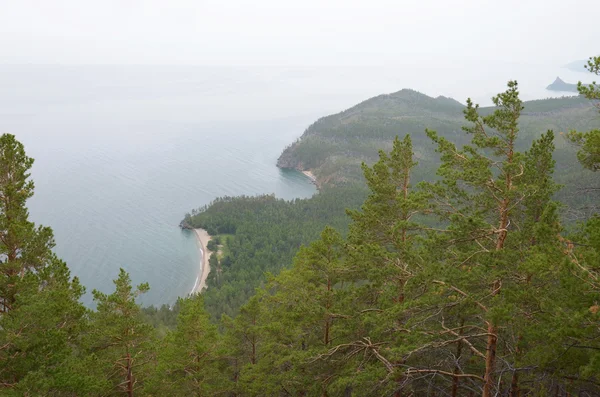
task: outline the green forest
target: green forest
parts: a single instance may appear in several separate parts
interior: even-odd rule
[[[361,163],[373,164],[378,158],[378,150],[391,150],[394,137],[411,134],[415,156],[420,165],[414,171],[415,180],[429,180],[439,166],[439,158],[435,152],[435,147],[424,130],[431,129],[460,146],[468,143],[468,136],[462,132],[464,105],[452,99],[440,96],[436,98],[408,89],[374,97],[340,113],[321,118],[311,125],[298,140],[285,149],[277,162],[280,167],[312,171],[320,184],[327,185],[363,181]],[[515,146],[523,151],[546,130],[553,130],[557,134],[574,130],[585,131],[598,128],[599,122],[595,107],[585,96],[568,97],[526,101],[519,121],[520,133]],[[573,160],[577,150],[566,139],[555,139],[556,177],[567,191],[590,182],[594,179],[593,174]],[[481,115],[490,114],[494,107],[480,108]]]
[[[339,230],[348,230],[349,220],[344,213],[346,208],[358,208],[367,196],[366,188],[360,185],[353,184],[345,186],[326,188],[312,198],[288,201],[277,199],[272,195],[253,197],[229,197],[221,198],[187,216],[184,222],[191,227],[202,228],[208,231],[211,236],[220,237],[221,242],[226,248],[220,259],[215,255],[211,255],[211,270],[207,280],[209,287],[203,294],[207,308],[213,318],[219,320],[222,314],[233,316],[237,314],[240,307],[255,293],[255,289],[265,282],[267,272],[275,274],[291,263],[294,256],[301,246],[316,240],[325,226],[332,226]]]
[[[220,247],[206,293],[179,299],[174,308],[141,308],[136,299],[153,287],[144,283],[134,287],[124,269],[116,277],[112,294],[93,290],[94,309],[87,308],[80,302],[85,289],[53,251],[53,230],[30,222],[26,203],[35,191],[30,172],[33,162],[14,135],[3,134],[0,141],[0,396],[239,396],[600,396],[600,213],[593,195],[600,189],[600,129],[596,129],[600,108],[600,88],[596,85],[578,86],[582,98],[555,100],[566,105],[569,117],[549,103],[538,101],[534,124],[513,80],[505,90],[493,98],[494,108],[481,108],[468,99],[466,107],[445,98],[438,105],[450,112],[460,108],[463,118],[447,132],[434,122],[418,136],[397,130],[390,143],[382,144],[376,159],[362,155],[361,184],[345,173],[344,180],[321,177],[322,191],[312,198],[288,202],[269,196],[221,198],[185,216],[184,226],[206,228]],[[566,186],[560,164],[569,164],[577,183]],[[381,134],[383,143],[391,132],[364,124],[365,134]],[[589,71],[600,75],[600,56],[588,60]],[[556,114],[574,123],[552,131]],[[347,164],[356,162],[356,152],[347,152]],[[432,149],[423,152],[425,138]]]

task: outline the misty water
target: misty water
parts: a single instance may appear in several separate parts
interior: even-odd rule
[[[32,173],[37,191],[29,203],[31,220],[54,228],[57,246],[55,250],[87,288],[110,292],[120,266],[129,271],[134,282],[149,281],[152,290],[142,299],[145,304],[171,303],[191,290],[198,272],[199,252],[194,236],[177,225],[187,211],[207,204],[218,196],[229,195],[272,193],[281,198],[310,197],[316,189],[300,172],[278,170],[274,164],[281,151],[302,134],[303,130],[319,117],[342,110],[377,94],[412,88],[434,96],[451,96],[463,102],[470,95],[483,104],[489,104],[489,97],[503,88],[507,79],[516,78],[522,81],[523,98],[528,99],[558,96],[543,89],[558,75],[570,83],[587,76],[559,68],[540,69],[537,65],[505,65],[479,70],[476,75],[458,66],[443,71],[423,65],[376,69],[367,67],[355,68],[231,68],[172,66],[18,66],[0,65],[0,131],[15,134],[36,161]]]

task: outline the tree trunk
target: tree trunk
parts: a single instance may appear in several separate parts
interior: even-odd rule
[[[497,336],[497,327],[490,322],[487,322],[487,327],[488,335],[486,347],[486,357],[483,392],[483,397],[491,397],[493,384],[494,383],[493,374],[496,362]],[[510,202],[509,195],[512,188],[512,175],[507,172],[505,180],[506,188],[505,197],[498,208],[500,220],[496,245],[496,251],[501,251],[504,247],[504,243],[507,236],[507,228],[509,220],[508,213]],[[500,285],[500,279],[493,282],[492,291],[492,296],[499,292]],[[507,158],[509,165],[513,161],[513,143],[511,140],[509,152]]]
[[[459,361],[461,356],[462,346],[462,341],[458,341],[457,344],[457,348],[456,359],[457,361],[454,372],[455,375],[459,374]],[[454,375],[453,379],[451,396],[453,397],[457,397],[458,395],[458,391],[460,378]],[[459,335],[462,335],[462,331],[464,326],[464,319],[462,319],[460,325]]]
[[[489,321],[487,330],[488,334],[486,350],[486,354],[485,373],[484,378],[483,397],[492,397],[492,390],[494,381],[493,377],[493,373],[495,369],[496,352],[497,344],[497,328]]]
[[[496,246],[496,250],[499,250],[503,248],[507,233],[506,227],[508,226],[508,216],[509,198],[504,199],[500,208],[500,221],[497,242]]]
[[[128,397],[133,397],[134,395],[134,386],[132,370],[132,366],[131,357],[129,353],[127,353],[127,391]]]
[[[330,307],[329,296],[328,294],[327,299],[326,308],[328,312],[326,314],[324,334],[324,345],[327,346],[330,344],[330,324],[331,320],[329,316],[329,309]],[[327,289],[328,293],[330,292],[332,287],[331,285],[331,281],[328,277],[327,284]]]
[[[516,368],[513,374],[511,384],[510,397],[519,397],[521,393],[520,391],[519,382],[519,376],[517,371]],[[515,347],[515,352],[516,358],[519,358],[521,352],[520,347],[519,345],[523,338],[523,336],[519,335],[517,339],[517,343]],[[515,367],[517,364],[516,359],[515,361]]]
[[[256,344],[254,338],[253,338],[251,343],[252,347],[251,360],[251,364],[256,364]]]
[[[520,395],[520,391],[518,383],[518,373],[515,371],[512,378],[511,385],[510,397],[519,397]]]
[[[407,200],[409,191],[410,175],[410,168],[404,170],[403,192],[403,197],[405,202]],[[404,243],[406,240],[407,232],[405,228],[403,228],[402,231],[401,241]],[[404,221],[408,220],[408,214],[404,213],[403,215],[403,219]]]
[[[251,364],[256,364],[256,336],[252,336],[251,341],[251,350],[252,348],[251,355],[251,359],[250,357]],[[256,324],[256,318],[253,317],[252,320],[252,325],[255,326]]]

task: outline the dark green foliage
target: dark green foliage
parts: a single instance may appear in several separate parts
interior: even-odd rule
[[[19,382],[13,386],[15,395],[39,395],[43,392],[54,395],[65,395],[89,391],[94,379],[86,379],[85,375],[64,363],[75,363],[74,355],[78,347],[80,335],[85,331],[84,315],[86,311],[79,301],[84,291],[76,279],[72,280],[65,263],[55,258],[37,274],[30,274],[24,278],[15,303],[16,308],[2,317],[2,366],[0,371],[3,380],[12,379]]]
[[[89,311],[79,303],[84,290],[52,252],[52,231],[29,223],[25,201],[34,191],[27,172],[33,162],[10,134],[0,137],[0,237],[3,261],[0,265],[0,394],[10,396],[316,396],[526,396],[600,395],[600,217],[591,216],[567,233],[562,227],[554,168],[569,162],[565,156],[553,156],[558,142],[541,117],[524,120],[516,82],[509,82],[507,90],[494,98],[494,109],[481,109],[469,100],[466,108],[447,98],[432,99],[409,90],[365,102],[363,111],[392,115],[397,106],[449,115],[462,108],[467,125],[451,135],[426,130],[441,161],[436,176],[414,185],[417,158],[424,153],[410,134],[395,138],[370,166],[366,156],[361,168],[368,190],[354,184],[326,187],[314,198],[287,202],[270,196],[223,198],[185,218],[187,226],[204,228],[212,235],[209,288],[203,294],[181,299],[172,307],[140,308],[135,299],[150,288],[146,283],[134,288],[128,274],[121,269],[112,294],[93,291],[97,309]],[[348,173],[353,166],[339,157],[335,161]],[[327,118],[316,124],[335,128],[335,120]],[[349,119],[361,118],[352,110],[344,112]],[[351,129],[359,142],[367,136]],[[583,142],[593,142],[589,135],[582,135]]]
[[[345,213],[345,208],[355,208],[362,202],[365,190],[361,186],[349,185],[324,190],[311,199],[281,200],[269,195],[253,197],[225,198],[218,199],[187,220],[189,225],[206,229],[210,235],[225,234],[233,234],[233,237],[228,237],[227,254],[220,262],[221,272],[211,271],[208,278],[208,290],[203,293],[206,304],[211,315],[218,320],[223,313],[233,316],[264,281],[266,272],[275,274],[292,263],[292,259],[301,246],[315,240],[323,228],[328,225],[340,230],[346,230],[348,222]],[[211,269],[217,269],[217,255],[211,255]]]
[[[216,242],[215,241],[211,239],[207,244],[207,249],[210,251],[216,252],[218,250],[218,246]]]
[[[584,167],[593,171],[597,171],[600,170],[600,130],[593,130],[585,133],[572,132],[568,135],[572,142],[580,146],[581,148],[577,156],[580,162]]]
[[[158,357],[154,373],[144,390],[150,395],[159,396],[173,395],[178,396],[212,396],[223,390],[226,380],[220,370],[220,363],[225,362],[221,357],[219,336],[215,325],[210,323],[208,314],[204,307],[203,299],[199,294],[186,299],[180,299],[177,304],[179,311],[176,328],[168,333],[159,344]]]
[[[579,324],[578,332],[572,334],[569,347],[571,355],[575,355],[580,367],[578,371],[568,367],[568,370],[575,373],[579,372],[584,377],[596,377],[600,370],[600,347],[597,342],[600,336],[598,325],[600,310],[598,295],[600,291],[600,219],[598,215],[598,199],[600,191],[600,182],[596,174],[600,169],[600,128],[585,132],[571,131],[567,137],[580,148],[577,158],[584,167],[594,172],[595,177],[590,185],[580,190],[581,195],[587,197],[590,202],[588,213],[593,214],[591,218],[581,225],[579,230],[571,236],[572,240],[566,240],[566,253],[568,257],[568,267],[582,282],[581,291],[583,295],[575,294],[573,301],[573,310],[579,315],[575,317],[581,321],[577,324],[573,324],[573,328]],[[578,91],[600,109],[600,86],[595,82],[586,86],[580,82],[578,86]],[[585,66],[587,70],[595,75],[600,75],[600,57],[591,57]]]
[[[361,103],[343,112],[320,119],[308,128],[301,138],[283,152],[278,163],[282,167],[309,169],[314,173],[321,184],[329,184],[362,180],[361,162],[371,165],[377,161],[379,149],[391,150],[394,136],[411,134],[415,156],[420,165],[413,172],[413,181],[430,180],[440,163],[434,148],[424,131],[428,129],[436,131],[438,135],[460,146],[468,142],[461,130],[463,105],[456,101],[444,97],[432,98],[411,90],[403,90],[393,94],[379,96]],[[600,128],[600,119],[594,114],[595,109],[584,96],[545,99],[526,102],[519,121],[520,132],[516,144],[516,149],[523,151],[544,132],[550,130],[561,132],[572,130],[582,131]],[[578,189],[587,188],[593,179],[590,172],[582,170],[582,166],[572,161],[576,150],[563,139],[558,139],[556,143],[557,149],[555,153],[557,181],[566,187],[559,198],[572,208],[567,219],[583,218],[588,215],[584,208],[590,206],[597,197],[582,196]],[[482,115],[490,114],[495,109],[488,107],[479,110]],[[585,137],[581,137],[581,145],[585,141]]]
[[[511,82],[506,92],[495,97],[496,112],[482,112],[469,101],[465,114],[470,144],[460,145],[429,131],[442,158],[438,181],[424,184],[415,192],[409,182],[415,162],[410,138],[395,140],[391,153],[380,152],[380,160],[372,167],[362,166],[371,193],[359,211],[348,211],[353,220],[347,240],[327,228],[319,240],[297,254],[293,268],[272,279],[242,311],[242,315],[229,323],[238,324],[238,331],[229,336],[245,342],[237,357],[252,357],[244,364],[235,364],[240,395],[280,394],[303,395],[426,395],[432,390],[455,396],[473,392],[478,395],[560,393],[569,388],[595,394],[595,385],[577,382],[579,366],[591,376],[595,354],[573,348],[583,337],[593,341],[593,322],[585,319],[600,310],[585,298],[587,289],[575,290],[581,272],[592,271],[585,265],[568,269],[562,265],[568,258],[553,196],[559,187],[553,180],[554,135],[551,130],[532,143],[528,151],[518,152],[520,103],[516,83]],[[588,258],[596,258],[594,250]]]
[[[456,302],[450,305],[441,301],[435,304],[441,317],[427,325],[431,329],[438,322],[440,337],[447,328],[461,330],[461,345],[465,342],[478,357],[467,364],[459,363],[438,364],[438,370],[450,373],[456,370],[481,377],[484,397],[503,392],[496,384],[519,382],[517,377],[531,375],[520,367],[526,365],[520,361],[528,352],[526,347],[528,343],[536,344],[542,342],[528,340],[525,335],[530,335],[528,326],[537,326],[539,320],[536,308],[550,301],[543,289],[557,277],[551,257],[538,258],[537,254],[543,244],[545,253],[559,245],[556,212],[549,201],[557,187],[552,181],[553,167],[553,134],[549,132],[534,143],[529,152],[519,152],[516,146],[519,130],[518,120],[524,104],[519,100],[516,82],[509,82],[507,91],[493,98],[497,110],[482,117],[477,106],[468,100],[464,118],[470,123],[464,130],[472,137],[470,144],[458,149],[454,144],[432,132],[428,133],[436,143],[441,154],[442,164],[438,172],[442,179],[435,183],[423,183],[423,188],[433,196],[433,211],[449,226],[433,242],[438,251],[439,273],[431,282],[440,286],[441,295]],[[552,231],[543,236],[537,233],[540,228]],[[449,335],[434,343],[447,344]],[[554,285],[552,291],[560,288]]]
[[[336,231],[328,227],[321,233],[321,238],[304,248],[297,254],[292,268],[283,272],[267,284],[266,289],[270,294],[264,297],[261,304],[264,309],[262,319],[264,340],[260,349],[261,357],[255,367],[249,369],[245,378],[250,377],[261,380],[252,386],[264,384],[269,386],[272,394],[282,390],[295,394],[319,395],[328,390],[330,384],[335,380],[333,368],[330,364],[321,362],[315,358],[334,345],[337,341],[347,339],[342,336],[349,332],[344,316],[348,309],[344,307],[346,290],[338,288],[349,276],[343,262],[343,239]],[[274,365],[280,369],[276,371],[269,370]]]
[[[580,148],[577,156],[580,162],[584,167],[593,171],[600,171],[600,129],[594,129],[587,132],[570,131],[568,138]],[[596,107],[600,110],[600,86],[595,82],[585,85],[579,82],[577,88],[580,94],[593,102]],[[590,59],[585,67],[588,71],[596,75],[600,75],[600,57],[594,57]]]
[[[177,317],[180,309],[180,301],[178,301],[173,305],[171,306],[164,304],[158,308],[153,306],[143,308],[142,311],[145,317],[146,321],[156,328],[162,333],[166,332],[166,329],[175,329]]]
[[[582,166],[586,169],[594,173],[600,170],[600,128],[595,128],[582,132],[587,127],[574,127],[567,135],[567,139],[579,149],[577,153],[577,158]],[[572,195],[577,197],[569,200],[578,211],[572,211],[571,215],[579,220],[583,219],[599,212],[598,203],[600,200],[600,186],[596,175],[580,175],[576,178],[580,181]],[[586,85],[579,82],[578,87],[579,93],[589,101],[600,111],[600,87],[596,82]],[[588,71],[595,75],[600,75],[600,57],[591,57],[585,66]],[[596,119],[600,118],[596,115]]]
[[[25,395],[29,393],[51,392],[56,394],[82,391],[80,379],[74,379],[72,368],[64,365],[76,351],[79,337],[84,325],[83,319],[85,310],[79,300],[84,291],[77,279],[71,279],[67,266],[52,254],[51,249],[54,245],[52,231],[46,227],[37,227],[29,220],[25,201],[33,195],[34,184],[29,178],[29,170],[34,160],[26,156],[23,145],[12,135],[5,134],[0,137],[0,253],[2,257],[0,265],[0,392],[15,395]]]
[[[148,369],[154,354],[153,328],[145,322],[141,309],[134,299],[149,289],[148,284],[140,284],[135,290],[132,286],[128,273],[121,269],[118,277],[115,281],[115,291],[109,295],[96,290],[92,292],[98,309],[92,314],[89,333],[86,335],[87,349],[94,359],[95,372],[107,383],[102,393],[112,395],[127,394],[131,395],[142,388],[148,376]]]
[[[0,210],[0,254],[5,258],[0,265],[0,312],[4,313],[11,310],[19,290],[19,285],[26,274],[43,268],[52,259],[50,250],[54,244],[52,231],[46,227],[35,228],[34,224],[28,220],[28,211],[25,205],[27,199],[33,196],[34,183],[29,178],[29,170],[33,164],[33,160],[26,155],[23,145],[15,139],[14,135],[4,134],[0,137]]]

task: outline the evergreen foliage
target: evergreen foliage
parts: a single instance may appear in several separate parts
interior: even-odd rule
[[[348,185],[324,190],[311,199],[282,200],[270,195],[251,197],[226,197],[217,199],[208,206],[193,212],[186,220],[188,225],[205,229],[210,235],[228,234],[226,245],[227,251],[220,261],[216,255],[211,255],[211,269],[221,269],[209,274],[207,282],[208,288],[203,294],[208,310],[216,320],[223,314],[235,317],[240,306],[246,302],[254,293],[256,288],[265,282],[265,273],[276,274],[291,263],[294,256],[300,247],[318,238],[320,231],[328,225],[340,230],[346,230],[348,223],[345,213],[345,208],[355,208],[359,206],[365,194],[365,189],[357,185]]]
[[[436,177],[416,178],[418,152],[412,136],[395,137],[388,151],[381,150],[376,161],[361,163],[367,191],[353,183],[325,189],[312,199],[285,201],[270,196],[223,198],[185,217],[190,227],[202,227],[215,237],[213,249],[222,249],[221,257],[215,254],[207,292],[179,300],[173,307],[141,308],[135,299],[150,288],[147,284],[132,287],[129,275],[121,269],[111,294],[93,291],[96,308],[89,311],[79,301],[85,289],[70,275],[67,265],[52,254],[52,230],[29,223],[25,201],[34,193],[28,172],[33,162],[13,135],[0,136],[0,395],[13,396],[345,396],[600,396],[600,216],[591,214],[575,228],[565,229],[561,219],[560,185],[555,176],[557,140],[552,130],[536,133],[528,142],[522,135],[524,105],[513,80],[494,100],[494,109],[481,109],[469,100],[466,107],[444,98],[431,101],[413,92],[403,93],[429,110],[451,113],[460,106],[466,124],[454,137],[426,130],[440,161]],[[587,168],[593,135],[581,135],[583,153],[579,159]]]

